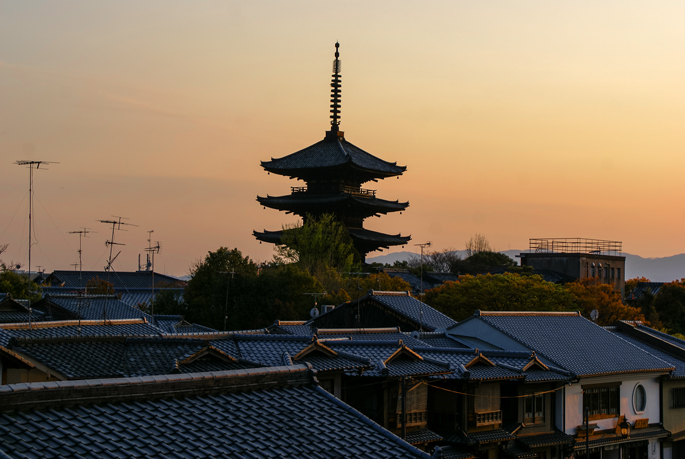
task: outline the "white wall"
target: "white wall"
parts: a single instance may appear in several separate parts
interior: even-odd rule
[[[640,375],[627,375],[612,377],[586,378],[565,388],[566,397],[565,432],[572,435],[576,433],[576,427],[583,424],[582,401],[582,385],[586,385],[613,382],[622,382],[620,389],[620,414],[625,415],[628,421],[632,423],[637,419],[648,418],[650,423],[658,423],[660,419],[659,386],[658,376],[647,374]],[[639,414],[634,411],[633,402],[633,391],[637,383],[641,383],[645,388],[647,395],[645,411]],[[600,430],[612,429],[616,427],[617,418],[609,418],[590,422],[598,425]],[[651,445],[650,447],[650,458],[651,456]]]

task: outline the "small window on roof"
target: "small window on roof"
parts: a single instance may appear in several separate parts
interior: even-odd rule
[[[640,413],[644,412],[646,405],[646,398],[647,396],[646,391],[643,385],[639,383],[637,383],[634,389],[633,394],[633,406],[636,413]]]

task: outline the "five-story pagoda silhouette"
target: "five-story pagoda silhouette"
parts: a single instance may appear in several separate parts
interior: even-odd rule
[[[362,188],[363,183],[400,175],[406,171],[406,167],[381,160],[347,141],[343,132],[339,130],[341,101],[341,63],[338,50],[340,44],[336,43],[336,48],[331,87],[331,130],[327,131],[324,139],[302,150],[284,157],[261,162],[262,167],[269,172],[305,181],[306,187],[291,187],[291,195],[260,197],[256,199],[261,205],[295,214],[305,219],[310,215],[316,217],[327,213],[332,214],[347,227],[356,248],[363,259],[368,252],[405,244],[410,240],[411,236],[392,235],[363,229],[363,223],[366,218],[403,210],[409,206],[408,202],[390,201],[377,198],[376,191]],[[252,233],[258,240],[276,244],[280,243],[282,231],[268,231]]]

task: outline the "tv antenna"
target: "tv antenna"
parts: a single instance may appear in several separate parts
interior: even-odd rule
[[[29,329],[31,329],[32,321],[31,296],[31,249],[33,244],[32,233],[33,198],[33,179],[34,165],[36,170],[40,168],[41,165],[58,164],[58,162],[54,162],[31,160],[18,160],[13,163],[22,166],[26,166],[30,169],[29,178],[29,206],[28,221],[29,225],[28,234],[28,273],[27,278],[28,286],[27,293],[28,291],[29,315]]]
[[[421,297],[424,294],[423,289],[423,281],[422,277],[423,271],[423,260],[424,248],[429,247],[432,245],[431,241],[427,241],[429,242],[419,244],[415,244],[415,246],[419,246],[421,250],[420,267],[420,293]]]
[[[115,230],[120,231],[128,231],[121,228],[121,225],[138,227],[139,226],[130,223],[122,222],[122,220],[129,220],[128,218],[117,216],[111,215],[117,220],[98,220],[99,222],[112,225],[112,230],[111,239],[106,241],[104,245],[109,246],[110,250],[108,261],[105,269],[107,272],[107,280],[109,283],[109,272],[111,271],[113,262],[118,256],[122,252],[120,251],[112,258],[113,250],[113,246],[116,245],[124,246],[126,244],[115,242]]]
[[[82,279],[82,238],[87,237],[87,233],[88,234],[97,232],[90,231],[90,229],[82,226],[82,229],[77,231],[70,231],[69,234],[79,234],[79,251],[78,249],[79,260],[78,264],[71,264],[78,266],[79,270],[79,287],[84,287],[81,285]]]
[[[151,313],[153,324],[154,322],[154,257],[155,253],[159,254],[161,247],[159,241],[155,241],[155,246],[152,245],[152,240],[151,236],[154,230],[148,230],[148,246],[145,250],[151,258],[151,297],[150,301],[151,309]]]

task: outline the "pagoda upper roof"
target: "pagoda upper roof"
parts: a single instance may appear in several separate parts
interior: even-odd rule
[[[340,192],[338,193],[314,193],[302,192],[289,195],[276,197],[270,196],[264,197],[258,196],[257,200],[261,205],[281,210],[289,210],[296,213],[305,212],[311,213],[313,208],[323,207],[330,210],[330,205],[351,205],[360,211],[365,214],[372,215],[379,213],[385,213],[405,210],[409,206],[408,202],[391,201],[349,193]]]
[[[273,158],[269,161],[262,161],[261,165],[266,170],[277,174],[300,178],[307,178],[315,174],[320,174],[324,168],[338,170],[342,167],[350,167],[366,173],[369,177],[382,178],[400,175],[406,171],[406,166],[399,166],[395,163],[388,162],[376,157],[347,141],[341,136],[333,135],[329,132],[324,139],[310,146],[299,151],[281,158]]]

